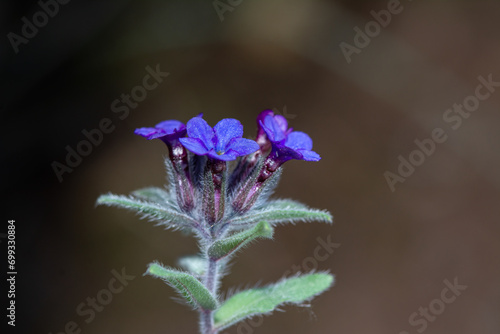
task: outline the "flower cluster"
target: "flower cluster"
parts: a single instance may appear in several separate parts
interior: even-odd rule
[[[254,206],[266,185],[279,169],[282,164],[291,159],[311,161],[320,161],[320,156],[312,150],[312,140],[307,134],[288,128],[287,120],[282,115],[276,115],[270,110],[264,110],[257,118],[257,135],[255,141],[243,138],[243,127],[238,120],[230,118],[223,119],[212,128],[203,118],[201,114],[188,121],[186,125],[176,120],[170,120],[159,123],[153,128],[136,128],[135,133],[148,139],[160,139],[167,145],[174,178],[178,205],[185,213],[200,214],[200,218],[212,226],[222,220],[223,216],[245,213]],[[227,177],[227,162],[241,158],[229,177]],[[202,168],[189,165],[204,164]],[[211,191],[206,191],[207,182]]]
[[[265,191],[266,186],[273,183],[273,176],[279,175],[278,171],[281,165],[291,159],[311,161],[320,161],[320,156],[312,150],[312,140],[307,134],[290,129],[286,120],[282,115],[276,115],[270,110],[264,110],[257,118],[257,140],[243,139],[243,127],[237,119],[223,119],[212,128],[203,118],[201,114],[191,119],[185,124],[176,120],[163,121],[152,128],[137,128],[135,133],[148,139],[160,139],[167,145],[169,152],[170,167],[175,180],[175,191],[179,208],[184,212],[191,215],[199,221],[203,221],[212,227],[222,220],[224,216],[232,216],[245,213],[254,206]],[[228,162],[239,159],[232,172],[228,174]]]

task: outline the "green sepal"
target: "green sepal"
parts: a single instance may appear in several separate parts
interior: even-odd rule
[[[163,279],[167,284],[171,286],[191,305],[196,309],[200,307],[205,310],[215,310],[218,306],[217,300],[199,280],[188,273],[165,267],[157,263],[151,263],[148,267],[146,274]]]
[[[317,221],[321,222],[332,223],[333,219],[332,215],[328,212],[324,210],[312,209],[301,203],[291,200],[275,200],[270,202],[260,208],[256,208],[251,210],[246,214],[242,216],[234,218],[230,220],[231,225],[235,228],[250,226],[264,219],[271,224],[286,223],[306,222]]]
[[[214,323],[217,330],[221,330],[247,318],[260,314],[267,314],[273,311],[279,306],[285,304],[299,304],[309,300],[325,291],[332,286],[334,279],[333,275],[325,273],[313,273],[282,280],[277,283],[260,288],[249,289],[238,293],[229,298],[214,314]]]
[[[101,205],[114,206],[131,210],[152,220],[157,221],[168,228],[186,228],[188,227],[193,228],[198,224],[191,218],[185,214],[172,208],[160,205],[156,203],[144,201],[139,199],[128,196],[109,194],[99,196],[96,204]]]
[[[237,233],[231,236],[224,239],[219,240],[215,242],[209,247],[208,252],[208,256],[213,260],[219,260],[226,257],[230,256],[234,254],[243,247],[258,238],[272,238],[273,234],[273,229],[270,224],[264,221],[261,221],[254,227],[248,230]]]
[[[204,171],[203,178],[203,192],[202,203],[203,201],[202,209],[205,220],[210,224],[214,223],[216,219],[216,214],[218,211],[215,207],[215,186],[213,181],[212,172],[210,168],[206,166]]]

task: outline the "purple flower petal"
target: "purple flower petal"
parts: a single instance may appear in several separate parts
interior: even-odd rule
[[[213,159],[227,161],[234,160],[240,156],[255,152],[259,148],[258,144],[254,141],[241,138],[243,134],[243,128],[240,122],[235,119],[222,119],[213,129],[200,117],[193,117],[187,124],[187,130],[188,138],[181,138],[180,142],[190,151],[198,155],[206,155]]]
[[[146,127],[142,127],[144,128],[138,128],[133,132],[136,134],[144,137],[148,139],[149,140],[161,137],[166,135],[166,133],[161,129],[152,128]]]
[[[205,120],[200,117],[195,117],[188,121],[187,126],[187,133],[190,138],[195,138],[200,140],[208,150],[214,147],[213,138],[214,140],[214,132],[212,128],[208,124]]]
[[[177,132],[181,132],[181,131],[186,129],[186,126],[181,122],[177,120],[168,120],[161,122],[156,125],[155,128],[162,129],[168,134],[173,134]]]
[[[260,121],[264,122],[265,119],[268,115],[273,116],[274,116],[274,112],[272,110],[268,109],[266,110],[265,110],[260,113],[259,114],[257,118],[257,125],[260,125]]]
[[[178,143],[178,139],[186,135],[186,129],[185,125],[181,122],[176,120],[168,120],[159,123],[153,128],[149,127],[139,128],[134,131],[135,134],[145,137],[149,140],[154,139],[159,139],[166,143],[169,147]]]
[[[250,154],[258,150],[259,146],[255,141],[243,138],[234,138],[229,144],[227,148],[228,152],[232,151],[236,152],[239,156],[244,155]]]
[[[281,141],[274,141],[270,138],[273,148],[272,154],[273,158],[281,164],[291,159],[311,161],[318,161],[322,158],[317,153],[311,150],[313,145],[312,139],[308,135],[303,132],[295,131],[290,133],[290,129],[285,129],[284,132],[285,139]],[[280,124],[273,119],[274,125]],[[279,131],[280,131],[285,128],[280,128]],[[275,131],[278,131],[275,126]],[[268,124],[271,124],[270,120]]]
[[[274,121],[276,122],[283,133],[287,133],[286,132],[288,128],[288,123],[285,117],[281,115],[275,115],[274,117]]]
[[[293,149],[300,149],[311,150],[313,145],[312,139],[306,134],[303,132],[298,131],[294,131],[288,135],[286,141],[285,140],[285,145]]]
[[[261,121],[261,125],[266,133],[268,137],[271,142],[279,142],[283,141],[286,137],[286,136],[282,128],[283,123],[280,123],[275,120],[273,116],[269,115],[267,116],[266,116],[263,123]]]
[[[321,160],[321,157],[316,152],[308,150],[297,150],[298,152],[302,154],[303,157],[302,160],[309,161],[317,161]]]
[[[206,155],[209,151],[201,139],[195,138],[180,138],[179,140],[184,147],[190,151],[197,155]]]
[[[218,154],[213,150],[211,150],[208,154],[208,156],[214,159],[220,160],[227,161],[235,160],[239,155],[234,151],[230,151],[226,152],[223,154]]]
[[[219,153],[223,153],[227,150],[227,146],[233,138],[241,138],[243,134],[243,127],[239,121],[235,119],[223,119],[216,124],[214,128],[216,139],[216,145],[215,150]]]

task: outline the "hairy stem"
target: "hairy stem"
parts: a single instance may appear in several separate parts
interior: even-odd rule
[[[217,261],[208,258],[207,262],[207,268],[203,283],[208,290],[216,297],[219,277],[218,270],[218,265]],[[200,318],[201,324],[201,330],[202,334],[216,334],[219,332],[214,329],[213,316],[213,311],[209,310],[201,310]]]
[[[212,311],[206,310],[201,310],[200,318],[201,326],[201,333],[204,334],[210,334],[214,333],[213,330],[213,320]]]

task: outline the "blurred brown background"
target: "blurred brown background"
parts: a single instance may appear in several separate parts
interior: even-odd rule
[[[4,220],[16,219],[18,246],[17,325],[13,333],[60,333],[71,320],[85,333],[197,333],[197,314],[172,300],[173,291],[158,280],[142,276],[147,264],[154,259],[173,266],[179,257],[196,252],[196,242],[178,232],[165,231],[127,211],[93,206],[98,195],[106,192],[127,193],[141,187],[164,184],[163,156],[167,153],[161,142],[148,142],[132,133],[134,129],[168,119],[185,121],[201,112],[211,125],[226,117],[240,118],[248,138],[254,136],[256,115],[265,108],[275,108],[288,117],[291,126],[312,135],[315,150],[324,158],[319,163],[289,162],[275,197],[294,198],[314,207],[328,209],[335,217],[335,225],[304,224],[279,226],[274,242],[263,241],[240,254],[223,283],[222,290],[276,281],[293,266],[328,270],[336,275],[336,286],[313,301],[311,307],[287,307],[253,326],[228,328],[224,333],[493,333],[500,333],[499,243],[500,91],[494,91],[454,130],[443,117],[448,109],[476,93],[480,75],[500,83],[500,4],[496,1],[358,1],[283,0],[203,1],[74,1],[59,5],[58,12],[15,52],[7,34],[22,34],[23,16],[32,21],[41,4],[3,1],[0,5],[0,20],[4,36],[0,50],[2,87],[3,151]],[[74,149],[85,137],[81,130],[96,129],[103,118],[109,118],[115,127],[60,183],[51,165],[55,161],[65,163],[67,144]],[[400,155],[407,159],[417,147],[414,141],[428,139],[435,128],[442,128],[447,138],[392,192],[383,173],[398,171]],[[89,322],[77,312],[78,305],[107,287],[115,269],[136,277]],[[110,104],[142,83],[147,68],[157,66],[170,74],[123,118],[124,112],[115,113]],[[355,46],[355,26],[364,31],[367,23],[372,37],[347,58],[339,45]],[[340,245],[325,261],[313,260],[319,237]],[[454,293],[444,291],[447,282],[468,286],[450,303],[442,303],[442,293],[448,301]],[[373,14],[389,8],[396,12],[378,31]],[[430,308],[428,317],[420,314],[422,308]]]

